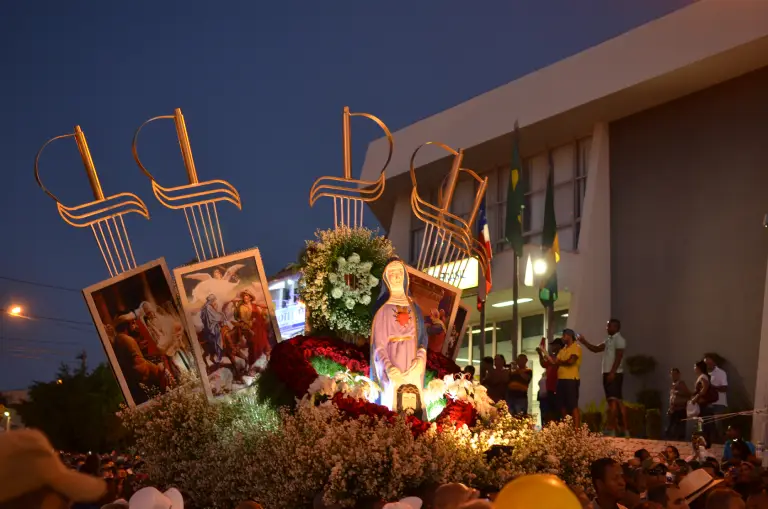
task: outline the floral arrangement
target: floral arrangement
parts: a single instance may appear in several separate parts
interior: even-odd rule
[[[377,405],[339,393],[321,404],[310,404],[308,397],[293,411],[276,409],[261,402],[256,391],[246,390],[233,394],[227,403],[210,406],[201,393],[177,391],[164,395],[150,408],[124,411],[123,418],[136,439],[136,453],[142,456],[152,484],[163,490],[173,485],[183,492],[190,508],[230,508],[242,500],[255,499],[268,509],[307,507],[320,495],[326,504],[352,508],[357,502],[368,499],[390,501],[416,494],[426,486],[448,482],[461,482],[475,486],[501,486],[516,474],[534,471],[552,471],[583,482],[589,474],[582,462],[599,452],[579,450],[578,432],[536,433],[530,420],[509,416],[502,403],[496,417],[486,422],[479,418],[472,426],[471,407],[462,401],[446,408],[443,425],[402,418]],[[497,446],[507,447],[507,454],[491,458],[486,452]],[[563,441],[555,446],[548,442],[554,439]],[[593,447],[591,437],[583,446]],[[453,422],[454,416],[469,423]]]
[[[368,345],[359,346],[351,344],[339,339],[302,336],[297,336],[276,345],[272,350],[266,371],[256,382],[265,398],[272,399],[275,406],[292,405],[294,399],[301,399],[310,392],[310,387],[322,375],[333,379],[339,374],[361,375],[368,376],[370,369],[368,361],[370,353]],[[428,351],[427,360],[427,381],[438,378],[451,377],[462,370],[452,360],[438,353]],[[486,404],[490,399],[477,400],[472,403],[480,406],[478,410],[484,417],[488,410]],[[284,386],[291,397],[280,400],[272,396],[282,394],[275,385]],[[431,417],[436,415],[445,407],[446,401],[441,401],[439,405],[432,405],[436,410]],[[432,398],[436,400],[445,396],[444,386],[441,386],[439,397]],[[484,389],[472,390],[473,394]]]
[[[317,231],[315,241],[308,241],[306,251],[300,262],[302,275],[299,284],[299,295],[309,310],[308,323],[312,331],[330,331],[336,334],[369,337],[372,321],[371,304],[375,299],[373,292],[379,283],[386,263],[395,254],[391,242],[373,231],[365,228],[343,228]]]
[[[453,360],[446,356],[428,349],[427,354],[426,370],[431,371],[436,373],[435,378],[443,379],[447,375],[452,375],[456,373],[460,373],[461,369]]]
[[[425,400],[430,418],[439,413],[438,409],[443,412],[437,418],[438,422],[449,405],[453,407],[454,413],[467,406],[472,408],[473,414],[459,421],[473,424],[478,416],[487,421],[496,416],[498,408],[487,394],[487,390],[484,386],[473,380],[469,380],[457,374],[449,374],[440,379],[431,380],[424,392]]]

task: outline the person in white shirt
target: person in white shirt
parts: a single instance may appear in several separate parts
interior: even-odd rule
[[[711,354],[707,354],[704,358],[710,377],[710,382],[715,390],[718,392],[718,400],[710,405],[709,404],[708,415],[719,415],[727,413],[727,397],[728,381],[726,372],[718,366],[716,358]],[[720,443],[724,435],[723,424],[724,420],[716,420],[717,443]]]
[[[607,323],[606,330],[607,336],[604,342],[598,345],[593,345],[580,335],[576,337],[586,348],[595,353],[602,352],[602,373],[604,392],[609,406],[606,427],[606,434],[621,434],[618,422],[618,415],[621,411],[623,427],[623,434],[628,437],[627,421],[627,414],[623,399],[622,389],[623,381],[623,361],[626,341],[620,333],[621,327],[621,321],[612,317]]]

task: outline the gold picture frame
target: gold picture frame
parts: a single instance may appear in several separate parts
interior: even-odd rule
[[[441,354],[448,336],[447,332],[452,329],[461,298],[462,291],[458,288],[416,269],[406,264],[409,281],[409,290],[411,298],[421,311],[424,318],[429,338],[429,349]],[[444,330],[441,343],[440,334],[430,334],[433,317],[436,312]]]
[[[199,370],[208,395],[213,399],[231,394],[250,386],[254,376],[264,367],[272,347],[282,341],[274,303],[269,288],[259,249],[254,248],[225,256],[176,268],[172,272],[188,328],[188,334],[201,352]]]
[[[202,361],[200,349],[190,338],[185,316],[179,304],[165,259],[160,258],[83,289],[83,294],[106,354],[128,406],[134,408],[149,404],[157,396],[152,393],[184,387],[179,384],[183,372],[197,373]]]
[[[462,303],[460,303],[452,326],[449,330],[443,349],[443,355],[455,361],[458,355],[464,337],[469,326],[469,321],[470,312],[469,308]],[[455,330],[455,340],[453,334]]]

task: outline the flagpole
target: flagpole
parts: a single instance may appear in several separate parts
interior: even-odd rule
[[[519,292],[519,273],[518,275],[519,255],[515,250],[514,254],[514,258],[512,270],[513,286],[513,299],[512,322],[512,328],[513,332],[512,337],[512,358],[510,362],[517,358],[517,350],[519,334],[519,312],[518,308]]]
[[[485,310],[487,297],[485,284],[487,267],[481,267],[483,279],[479,280],[478,289],[478,306],[480,314],[480,333],[479,354],[482,367],[482,360],[485,356],[486,326],[486,315]]]

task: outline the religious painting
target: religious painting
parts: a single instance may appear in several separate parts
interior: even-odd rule
[[[164,260],[161,258],[84,289],[83,293],[110,363],[119,383],[128,406],[132,408],[147,403],[153,398],[190,380],[196,374],[199,361],[199,353],[189,338],[183,314],[177,304],[169,272]]]
[[[201,372],[206,373],[206,379],[213,396],[224,396],[250,386],[256,377],[266,366],[271,350],[282,339],[267,281],[258,248],[174,269],[174,276],[186,317],[190,336],[199,344],[202,354]]]
[[[409,282],[409,288],[412,300],[419,308],[423,315],[429,340],[428,349],[434,352],[442,353],[450,337],[449,333],[452,329],[460,302],[461,290],[427,274],[408,266]]]
[[[462,339],[466,336],[466,331],[469,325],[469,310],[464,304],[460,303],[452,326],[444,345],[443,354],[447,357],[455,361],[461,346]]]

